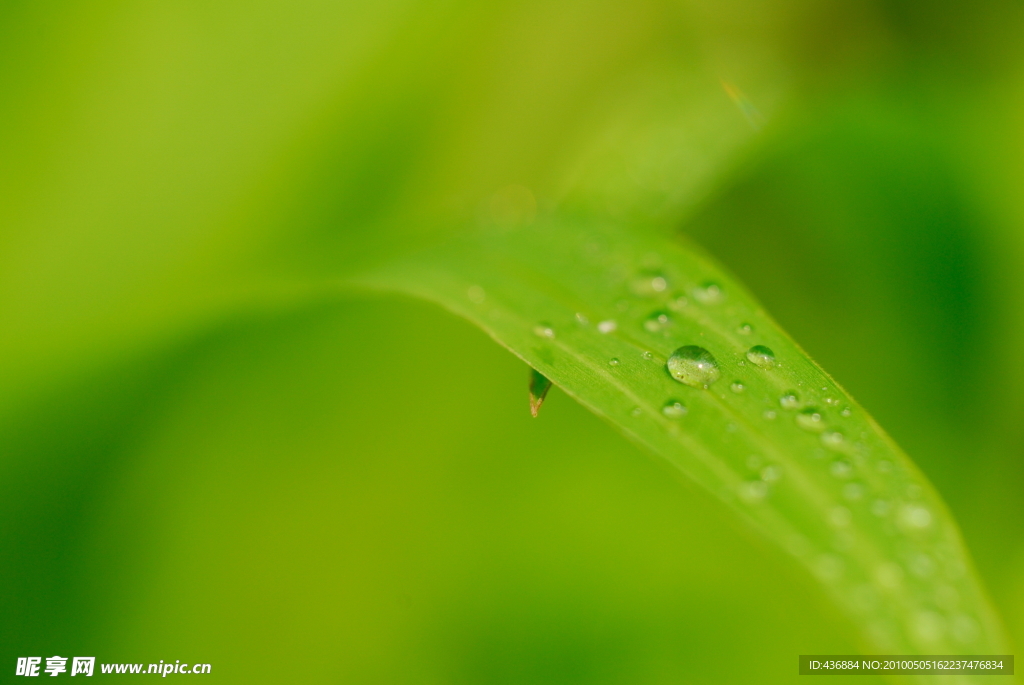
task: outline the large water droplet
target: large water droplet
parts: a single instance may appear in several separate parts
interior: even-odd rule
[[[700,302],[706,304],[716,304],[724,299],[724,294],[721,288],[717,283],[712,282],[708,282],[693,291],[693,297]]]
[[[795,392],[790,391],[779,398],[780,405],[783,409],[792,410],[798,409],[800,405],[800,401]]]
[[[761,345],[755,345],[748,350],[746,354],[747,359],[752,363],[762,368],[769,369],[775,367],[775,356],[773,351],[768,347]]]
[[[684,404],[677,400],[668,400],[662,408],[663,415],[670,418],[676,418],[684,416],[688,410]]]
[[[667,367],[670,374],[678,382],[695,387],[706,388],[720,378],[720,373],[716,359],[707,349],[694,345],[688,345],[679,348],[673,353],[667,362]]]
[[[597,326],[598,331],[603,334],[609,334],[617,329],[617,323],[613,320],[605,320],[598,323]]]
[[[821,414],[815,408],[807,408],[796,415],[796,422],[799,427],[805,430],[813,432],[821,432],[825,429],[824,420]]]
[[[643,323],[645,330],[654,333],[662,332],[666,330],[672,325],[672,321],[667,311],[655,311]]]

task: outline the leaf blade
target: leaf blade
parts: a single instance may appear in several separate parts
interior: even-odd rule
[[[793,556],[825,587],[839,608],[859,626],[867,648],[888,653],[996,653],[1006,645],[998,619],[974,571],[952,517],[923,475],[861,407],[793,342],[738,283],[696,250],[659,237],[587,221],[562,219],[512,231],[477,235],[391,265],[359,279],[364,285],[400,291],[431,300],[474,322],[540,373],[635,441],[667,459]],[[677,347],[695,344],[713,351],[722,376],[706,390],[677,383],[666,370],[666,361]],[[767,369],[763,353],[747,351],[759,344],[775,352],[775,365]]]

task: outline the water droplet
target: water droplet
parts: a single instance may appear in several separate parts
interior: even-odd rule
[[[823,417],[815,408],[807,408],[796,415],[796,422],[799,427],[810,432],[822,432],[825,428]]]
[[[762,368],[769,369],[775,367],[775,355],[771,349],[762,345],[755,345],[748,350],[745,357],[752,363]]]
[[[551,339],[555,338],[555,331],[549,324],[541,323],[533,328],[533,333],[540,337]]]
[[[850,417],[852,414],[851,408],[847,407],[841,411],[841,416],[846,417]]]
[[[765,410],[762,415],[764,419],[770,420],[774,420],[777,415],[775,411],[771,410]]]
[[[873,501],[871,505],[871,513],[880,518],[887,516],[890,510],[890,504],[887,500],[879,498]]]
[[[953,617],[951,623],[951,632],[954,638],[959,642],[965,644],[970,643],[976,640],[979,634],[980,630],[976,621],[969,616],[962,614]]]
[[[814,572],[822,581],[835,581],[843,574],[844,566],[842,559],[832,554],[822,554],[814,561]]]
[[[833,462],[830,468],[831,475],[837,478],[847,478],[851,475],[853,468],[851,464],[848,461],[840,459]]]
[[[686,406],[678,400],[668,400],[662,408],[662,414],[670,418],[676,418],[684,416],[688,411]]]
[[[746,482],[740,485],[739,490],[740,499],[748,503],[754,503],[762,501],[768,495],[768,484],[762,481],[759,480]]]
[[[609,334],[617,329],[617,323],[613,320],[605,320],[598,323],[597,326],[598,331],[603,334]]]
[[[932,516],[930,510],[923,505],[915,504],[908,504],[901,507],[898,516],[898,522],[902,528],[913,531],[926,529],[932,524]]]
[[[480,304],[484,302],[486,298],[486,293],[483,288],[477,285],[474,285],[469,287],[467,294],[468,299],[473,303]]]
[[[590,324],[589,318],[585,314],[581,313],[576,313],[575,316],[576,320],[582,325],[586,326]]]
[[[844,485],[842,492],[844,498],[850,501],[858,501],[863,497],[864,491],[864,486],[857,482],[851,482]]]
[[[761,477],[765,482],[772,483],[777,482],[782,476],[781,468],[775,465],[767,465],[761,471]]]
[[[742,323],[737,329],[737,333],[744,335],[749,335],[753,333],[753,328],[751,324],[747,323]]]
[[[724,299],[724,294],[721,288],[717,283],[712,282],[708,282],[693,291],[693,297],[700,302],[706,304],[716,304],[720,302]]]
[[[631,416],[636,417],[640,416],[643,412],[642,408],[638,406],[632,409],[630,413],[631,413]]]
[[[632,291],[637,295],[643,297],[652,297],[662,293],[668,289],[668,282],[664,275],[659,272],[653,271],[646,271],[640,273],[632,282]]]
[[[799,408],[800,402],[796,393],[791,391],[779,398],[780,405],[783,409],[792,410]]]
[[[843,445],[845,437],[840,431],[829,431],[822,434],[821,441],[826,447],[833,449],[838,449]]]
[[[676,311],[680,311],[686,308],[689,304],[689,300],[684,296],[678,296],[669,303],[670,308]]]
[[[730,389],[735,393],[741,393],[746,389],[743,383],[737,380],[730,385]]]
[[[618,358],[614,357],[609,360],[609,365],[614,366],[615,366],[619,365],[620,361]]]
[[[836,399],[831,397],[826,397],[824,400],[827,405],[834,405],[839,403],[839,400]]]
[[[679,348],[672,354],[667,363],[668,370],[672,377],[679,382],[693,387],[706,388],[719,379],[720,374],[717,361],[709,351],[696,345],[688,345]]]
[[[641,357],[645,360],[651,360],[653,359],[653,355],[654,354],[649,351],[644,351],[641,353]]]
[[[654,333],[662,332],[671,326],[672,321],[668,313],[664,311],[655,311],[644,321],[643,326],[647,331]]]
[[[875,569],[874,575],[877,584],[886,589],[893,590],[898,589],[901,585],[904,573],[901,567],[893,561],[880,563]]]
[[[828,518],[828,522],[835,527],[845,527],[851,522],[851,513],[846,507],[840,506],[835,506],[829,511]]]

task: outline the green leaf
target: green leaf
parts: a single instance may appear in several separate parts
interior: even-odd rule
[[[693,248],[657,235],[582,220],[561,218],[514,230],[476,235],[391,264],[359,279],[361,284],[427,298],[470,320],[573,397],[708,490],[761,533],[795,557],[859,629],[867,653],[994,654],[1006,648],[1000,623],[986,596],[951,515],[927,479],[858,404],[780,329],[738,282]],[[699,347],[682,352],[681,383],[669,371],[672,353],[686,345]],[[705,350],[718,365],[709,372]]]

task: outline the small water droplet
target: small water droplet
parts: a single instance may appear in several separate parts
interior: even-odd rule
[[[744,335],[749,335],[753,333],[753,328],[751,324],[747,323],[742,323],[737,329],[737,333]]]
[[[576,313],[575,316],[577,322],[584,326],[589,325],[590,322],[588,317],[582,313]]]
[[[641,273],[633,280],[631,289],[637,295],[643,297],[653,297],[667,290],[669,285],[667,280],[661,272],[651,271],[646,271]]]
[[[631,413],[631,416],[636,417],[640,416],[643,412],[642,408],[638,406],[632,409],[630,413]]]
[[[617,325],[616,321],[612,320],[603,320],[597,324],[597,328],[600,333],[605,334],[609,334],[617,329]]]
[[[880,473],[890,473],[892,470],[892,462],[882,459],[884,460],[879,460],[876,464],[876,470]]]
[[[541,323],[533,328],[533,333],[539,337],[551,339],[555,338],[555,331],[549,324]]]
[[[775,366],[775,355],[771,349],[762,345],[755,345],[748,350],[745,357],[752,363],[761,368],[770,369]]]
[[[777,417],[777,413],[772,410],[765,410],[762,415],[765,419],[769,420],[773,420]]]
[[[671,418],[676,418],[684,416],[688,411],[686,406],[681,402],[677,400],[668,400],[662,408],[662,414]]]
[[[741,393],[746,389],[743,383],[737,380],[730,385],[730,389],[735,393]]]
[[[670,301],[669,306],[672,309],[676,311],[680,311],[686,308],[689,304],[689,300],[684,296],[679,296]]]
[[[810,432],[821,432],[825,429],[824,420],[821,414],[815,408],[807,408],[796,415],[796,422],[799,427]]]
[[[851,522],[851,513],[846,507],[840,506],[835,506],[829,511],[828,518],[828,522],[835,527],[845,527]]]
[[[780,405],[783,409],[792,410],[799,408],[800,402],[796,393],[791,391],[780,397]]]
[[[615,366],[619,365],[620,361],[618,358],[614,357],[609,360],[609,365],[614,366]]]
[[[841,416],[846,417],[850,417],[852,414],[851,408],[847,407],[841,411]]]
[[[663,332],[673,324],[668,312],[662,311],[655,311],[644,321],[643,326],[647,331],[654,333]]]
[[[863,497],[864,491],[864,486],[857,482],[851,482],[844,485],[842,492],[844,498],[850,501],[858,501]]]
[[[843,479],[847,478],[851,475],[853,468],[851,464],[848,461],[840,459],[833,462],[830,468],[830,472],[832,476]]]
[[[695,289],[693,293],[694,298],[700,302],[706,304],[716,304],[720,302],[724,299],[724,294],[721,288],[717,283],[711,282],[707,282],[700,287]]]
[[[821,441],[826,447],[833,449],[838,449],[844,444],[844,435],[838,431],[829,431],[822,434]]]
[[[741,499],[748,503],[756,503],[761,501],[768,495],[768,484],[760,480],[744,482],[739,488],[739,494]]]
[[[831,397],[826,397],[824,400],[827,405],[831,406],[839,403],[839,400],[836,399]]]
[[[898,522],[902,528],[913,531],[926,529],[932,524],[932,516],[930,510],[923,505],[915,504],[906,504],[899,509]]]
[[[474,285],[469,287],[467,294],[468,299],[475,304],[482,304],[486,299],[486,293],[483,288],[477,285]]]
[[[781,468],[775,465],[767,465],[761,471],[761,477],[765,482],[772,483],[776,482],[781,478],[782,474]]]
[[[693,387],[706,388],[720,377],[717,361],[709,351],[696,345],[688,345],[679,348],[672,354],[666,365],[671,376],[679,382]]]
[[[648,361],[653,359],[653,355],[654,354],[649,351],[642,351],[641,356],[644,360],[648,360]]]

